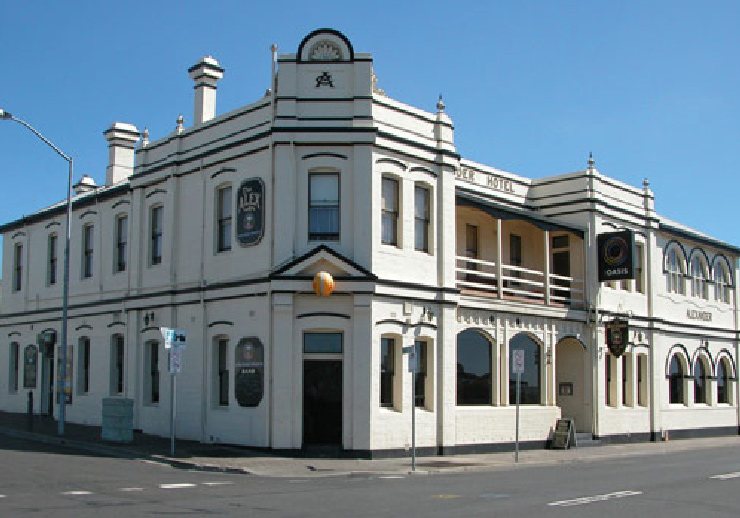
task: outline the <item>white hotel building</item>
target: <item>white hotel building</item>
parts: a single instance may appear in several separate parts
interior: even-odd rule
[[[177,379],[177,433],[180,438],[282,450],[330,444],[358,456],[403,455],[411,443],[412,405],[416,405],[417,445],[424,454],[514,449],[515,413],[511,350],[525,350],[520,419],[522,447],[545,447],[558,418],[573,418],[576,430],[607,442],[738,434],[738,274],[740,249],[659,216],[649,184],[635,188],[601,174],[590,160],[585,170],[541,179],[526,178],[463,158],[456,151],[453,124],[440,101],[435,114],[392,100],[376,87],[371,54],[355,52],[348,38],[336,31],[322,28],[306,36],[295,53],[278,55],[273,89],[254,103],[216,117],[216,85],[224,71],[212,57],[204,58],[188,71],[195,82],[194,124],[151,142],[132,125],[115,123],[105,133],[111,155],[103,187],[85,177],[77,186],[71,223],[69,341],[71,400],[66,409],[68,421],[99,425],[104,397],[133,399],[133,429],[169,436],[171,384],[160,327],[186,328],[188,343]],[[0,386],[0,410],[24,413],[29,390],[34,393],[35,412],[57,415],[54,391],[59,363],[65,211],[63,202],[1,226],[3,248],[0,373],[8,377]],[[635,232],[635,280],[598,282],[597,235],[617,230]],[[629,322],[626,353],[616,358],[605,344],[605,325],[619,316]],[[330,296],[316,296],[311,281],[320,270],[332,274],[336,287]],[[420,373],[408,373],[409,348],[417,347]],[[33,355],[38,333],[54,337]]]

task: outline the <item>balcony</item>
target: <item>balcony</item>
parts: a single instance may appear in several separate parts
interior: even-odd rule
[[[582,308],[584,304],[584,279],[553,274],[506,264],[501,264],[500,273],[495,262],[461,256],[456,256],[456,285],[464,295],[474,295],[544,305]]]

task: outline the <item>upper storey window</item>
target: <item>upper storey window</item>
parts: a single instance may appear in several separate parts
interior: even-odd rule
[[[729,275],[724,265],[719,262],[715,264],[714,272],[715,294],[715,299],[718,301],[729,304],[730,302],[730,288]]]
[[[13,291],[20,291],[22,287],[23,259],[23,245],[17,242],[14,247],[13,260],[13,284],[12,282]]]
[[[428,188],[416,184],[414,193],[415,205],[415,250],[425,252],[429,252],[429,239],[430,217],[430,192]]]
[[[82,273],[82,278],[90,278],[93,274],[93,256],[94,248],[93,244],[94,232],[94,227],[91,223],[83,227],[83,250]]]
[[[667,289],[669,293],[673,293],[684,294],[684,271],[683,262],[677,253],[675,249],[671,249],[668,253],[667,264]]]
[[[706,266],[702,260],[698,257],[694,257],[691,262],[692,292],[692,296],[707,299],[708,297],[708,290]]]
[[[337,173],[322,172],[309,174],[309,220],[308,224],[309,240],[339,240],[340,232],[340,210],[339,187],[339,177]]]
[[[150,248],[150,265],[159,265],[162,261],[163,218],[163,207],[160,205],[152,207],[150,216],[151,222],[150,230],[151,229],[150,239],[151,243]]]
[[[127,262],[127,238],[128,218],[125,214],[117,217],[115,222],[116,224],[116,255],[114,272],[121,272],[126,270]]]
[[[230,185],[217,189],[217,251],[220,252],[231,250],[232,246],[232,189]]]
[[[396,246],[398,245],[398,230],[399,208],[399,185],[396,179],[388,177],[383,177],[382,182],[381,228],[381,243]]]
[[[57,263],[58,265],[57,245],[58,239],[56,234],[50,234],[48,238],[48,248],[47,257],[48,261],[47,282],[49,286],[55,285],[57,281]]]

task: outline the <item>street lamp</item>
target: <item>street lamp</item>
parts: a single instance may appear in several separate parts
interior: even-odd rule
[[[0,108],[0,120],[10,120],[20,123],[32,132],[69,163],[69,173],[66,203],[66,235],[64,255],[63,291],[61,341],[61,363],[60,376],[62,383],[59,398],[59,410],[58,435],[64,435],[65,413],[66,402],[67,360],[68,303],[69,295],[69,259],[70,237],[71,205],[73,170],[73,159],[65,154],[28,123],[14,116],[10,113]],[[60,386],[59,379],[56,386]]]

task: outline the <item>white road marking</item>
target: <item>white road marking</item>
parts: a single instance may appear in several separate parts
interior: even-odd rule
[[[402,479],[406,477],[402,476],[390,475],[388,476],[380,476],[377,478],[382,479]]]
[[[158,486],[162,489],[174,489],[185,488],[196,487],[196,484],[190,483],[174,483],[172,484],[161,484]]]
[[[6,498],[6,495],[0,495],[0,498]]]
[[[134,492],[141,491],[145,490],[143,488],[135,487],[128,487],[126,488],[121,488],[120,491],[127,492]]]
[[[94,493],[87,491],[66,491],[68,492],[63,492],[60,494],[67,495],[77,496],[90,495]]]
[[[203,482],[202,484],[206,486],[212,486],[229,485],[233,485],[233,482],[225,481],[221,481],[219,482]]]
[[[717,475],[710,477],[712,479],[724,480],[736,478],[740,477],[740,472],[735,472],[733,473]]]
[[[548,503],[549,506],[560,506],[564,507],[582,505],[590,503],[603,501],[631,496],[635,496],[643,493],[640,491],[621,491],[612,493],[579,498]]]

